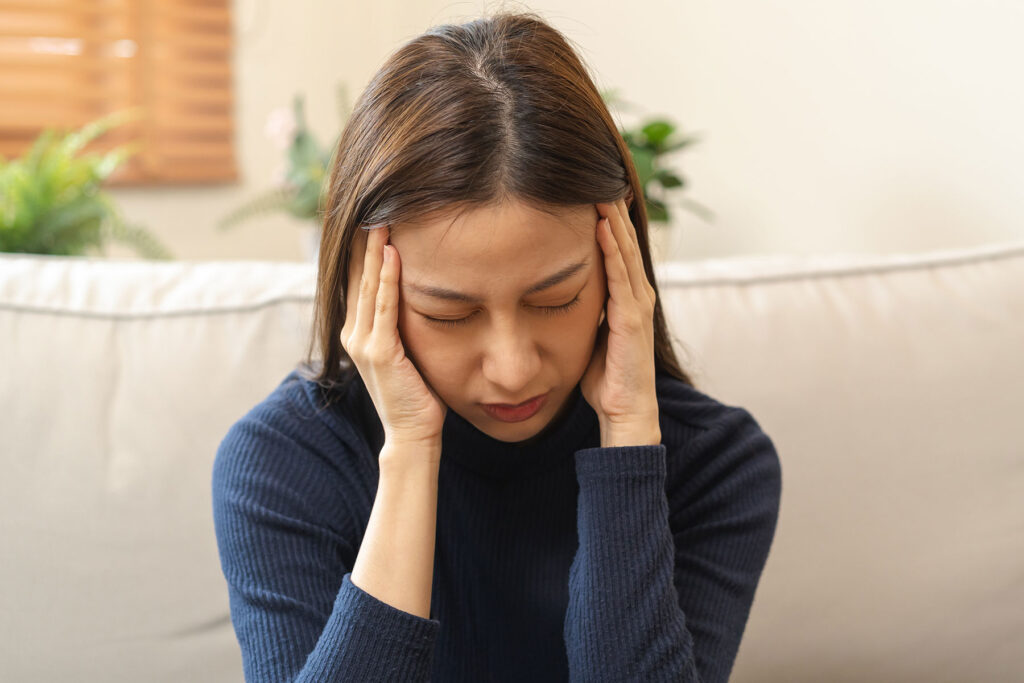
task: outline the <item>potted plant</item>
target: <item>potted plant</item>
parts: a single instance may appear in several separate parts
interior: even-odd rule
[[[677,126],[669,120],[662,118],[648,118],[634,127],[619,129],[630,150],[643,190],[649,222],[667,224],[671,221],[667,198],[683,190],[687,184],[685,178],[672,168],[665,165],[664,156],[695,144],[700,140],[698,136],[676,136]],[[679,202],[687,209],[706,220],[713,220],[713,212],[694,200],[679,196]],[[636,109],[613,90],[601,92],[602,97],[610,107],[622,109]]]
[[[171,259],[170,251],[141,226],[126,222],[112,199],[101,188],[103,181],[127,158],[139,150],[136,143],[123,145],[103,154],[93,153],[78,154],[89,142],[111,129],[139,116],[138,109],[114,112],[89,123],[76,131],[58,133],[51,129],[44,130],[23,157],[11,160],[0,159],[0,251],[60,255],[82,255],[91,250],[101,250],[110,241],[125,243],[145,258]]]
[[[282,211],[311,223],[303,234],[304,249],[307,259],[314,260],[319,244],[319,205],[320,195],[336,140],[329,147],[322,147],[308,128],[305,118],[303,95],[294,95],[291,111],[281,108],[272,111],[265,125],[265,133],[278,147],[287,153],[286,165],[278,169],[274,186],[232,211],[218,222],[217,227],[223,231],[254,216],[272,212]],[[342,128],[350,112],[345,86],[338,86],[338,97]]]

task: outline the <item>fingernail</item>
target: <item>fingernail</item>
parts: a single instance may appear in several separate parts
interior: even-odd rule
[[[384,245],[384,252],[383,257],[385,262],[390,262],[392,259],[391,247],[388,245]]]

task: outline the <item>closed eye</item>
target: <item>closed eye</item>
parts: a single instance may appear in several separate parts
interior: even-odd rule
[[[576,307],[580,302],[579,293],[572,300],[565,304],[554,306],[540,306],[534,307],[541,313],[545,315],[555,315],[564,313]],[[457,319],[441,319],[423,315],[426,320],[432,324],[440,327],[451,328],[466,324],[476,315],[476,311],[468,316]]]

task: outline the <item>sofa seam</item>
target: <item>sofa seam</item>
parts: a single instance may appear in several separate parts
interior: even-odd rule
[[[826,266],[819,266],[817,270],[800,273],[789,272],[767,275],[740,276],[690,280],[678,277],[674,277],[670,274],[657,278],[658,287],[669,285],[673,287],[687,288],[729,286],[745,286],[763,284],[794,282],[806,280],[843,278],[911,271],[925,271],[974,265],[987,262],[1024,257],[1024,244],[996,252],[940,257],[931,260],[919,260],[906,263],[888,263],[864,265],[853,264]],[[786,268],[799,268],[799,265],[787,265]]]
[[[192,317],[230,313],[251,313],[282,304],[297,303],[312,303],[314,299],[312,295],[293,295],[266,300],[252,304],[228,306],[204,309],[198,308],[160,311],[125,313],[78,310],[74,310],[15,304],[0,301],[0,310],[11,311],[32,314],[110,320],[127,320],[175,317]]]

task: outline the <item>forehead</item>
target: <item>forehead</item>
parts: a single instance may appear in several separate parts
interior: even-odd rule
[[[595,229],[599,215],[594,205],[561,207],[551,214],[519,201],[501,205],[468,209],[461,213],[429,218],[419,222],[392,226],[391,243],[398,249],[402,262],[403,278],[418,280],[428,277],[432,283],[459,284],[450,278],[473,278],[484,275],[499,279],[527,279],[586,256],[596,243]]]

